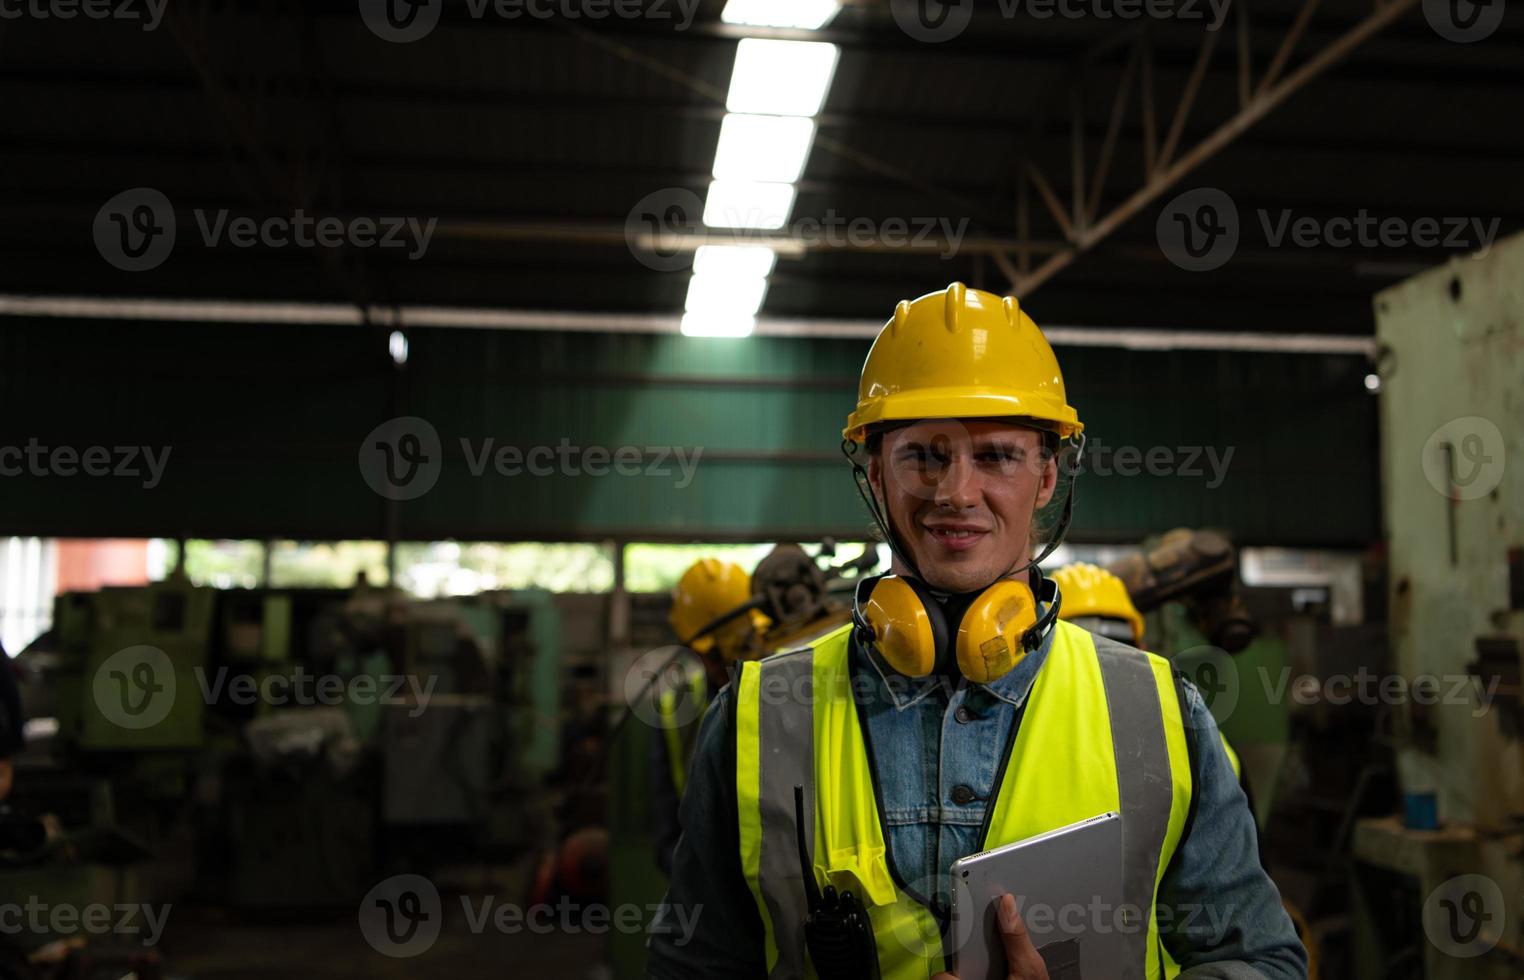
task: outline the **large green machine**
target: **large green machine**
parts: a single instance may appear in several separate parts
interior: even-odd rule
[[[1524,702],[1521,698],[1521,650],[1524,640],[1524,240],[1517,235],[1471,257],[1459,258],[1381,293],[1374,299],[1380,355],[1383,506],[1389,546],[1391,636],[1396,672],[1409,682],[1427,676],[1439,680],[1438,696],[1399,699],[1394,735],[1408,818],[1371,819],[1358,824],[1354,839],[1358,977],[1386,977],[1417,965],[1428,980],[1514,978],[1524,975],[1524,851]]]
[[[347,907],[374,884],[383,867],[428,867],[432,862],[511,860],[538,845],[547,815],[545,783],[561,762],[560,612],[551,595],[538,589],[423,602],[382,588],[215,590],[173,579],[145,587],[65,594],[56,599],[54,630],[25,654],[28,714],[57,718],[57,733],[21,767],[16,797],[35,811],[57,813],[67,834],[120,835],[138,847],[138,858],[191,866],[194,895],[246,908]],[[57,882],[98,880],[87,852],[81,862],[40,855],[27,869]],[[73,802],[80,796],[105,802],[86,806]]]

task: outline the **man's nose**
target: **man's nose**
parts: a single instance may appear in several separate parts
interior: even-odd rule
[[[938,506],[962,509],[976,506],[980,498],[980,490],[976,473],[971,460],[967,455],[959,453],[951,456],[940,474],[935,486],[934,501]]]

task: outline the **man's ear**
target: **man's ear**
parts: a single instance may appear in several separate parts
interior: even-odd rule
[[[877,501],[882,505],[884,498],[882,479],[882,469],[879,455],[875,453],[869,456],[867,467],[868,480],[872,491]]]
[[[1036,500],[1037,510],[1045,507],[1050,503],[1056,491],[1058,476],[1057,455],[1048,455],[1042,468],[1039,489]]]

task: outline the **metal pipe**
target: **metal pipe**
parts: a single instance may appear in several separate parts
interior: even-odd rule
[[[151,299],[0,294],[0,316],[84,319],[259,324],[363,325],[368,319],[351,304],[216,300]],[[1309,334],[1270,334],[1245,331],[1211,331],[1139,327],[1095,327],[1060,325],[1045,327],[1044,334],[1054,346],[1120,348],[1134,350],[1206,350],[1376,357],[1377,339],[1366,336]],[[679,333],[680,315],[417,306],[375,307],[367,311],[370,324],[404,328],[444,328],[671,334]],[[878,321],[762,317],[758,319],[755,335],[815,339],[873,339],[883,325]]]

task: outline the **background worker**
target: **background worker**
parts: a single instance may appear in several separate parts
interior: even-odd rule
[[[1115,809],[1123,817],[1125,903],[1143,916],[1113,977],[1305,977],[1305,954],[1258,859],[1253,822],[1200,695],[1171,675],[1166,662],[1056,619],[1062,599],[1037,566],[1063,535],[1074,496],[1065,492],[1057,527],[1037,559],[1035,522],[1059,491],[1058,451],[1077,452],[1083,427],[1067,400],[1056,358],[1034,323],[1011,300],[956,285],[900,305],[870,351],[846,431],[854,477],[894,554],[893,574],[860,586],[855,621],[803,650],[748,664],[707,713],[691,767],[667,908],[653,925],[648,970],[653,977],[931,977],[947,966],[948,868],[958,858]],[[1012,978],[1047,980],[1046,966],[1007,896],[998,913]],[[804,922],[822,923],[804,875],[837,890],[829,910],[862,927],[814,944]],[[691,941],[679,944],[671,918],[701,908]],[[801,837],[803,854],[790,867],[790,842]]]
[[[662,736],[651,741],[651,794],[656,833],[656,860],[664,875],[670,876],[673,852],[680,834],[678,812],[702,715],[713,696],[729,681],[728,665],[757,654],[756,647],[769,622],[764,615],[751,609],[709,631],[705,629],[752,600],[750,576],[739,564],[705,557],[688,568],[674,588],[669,622],[676,634],[697,657],[679,657],[652,687]]]

